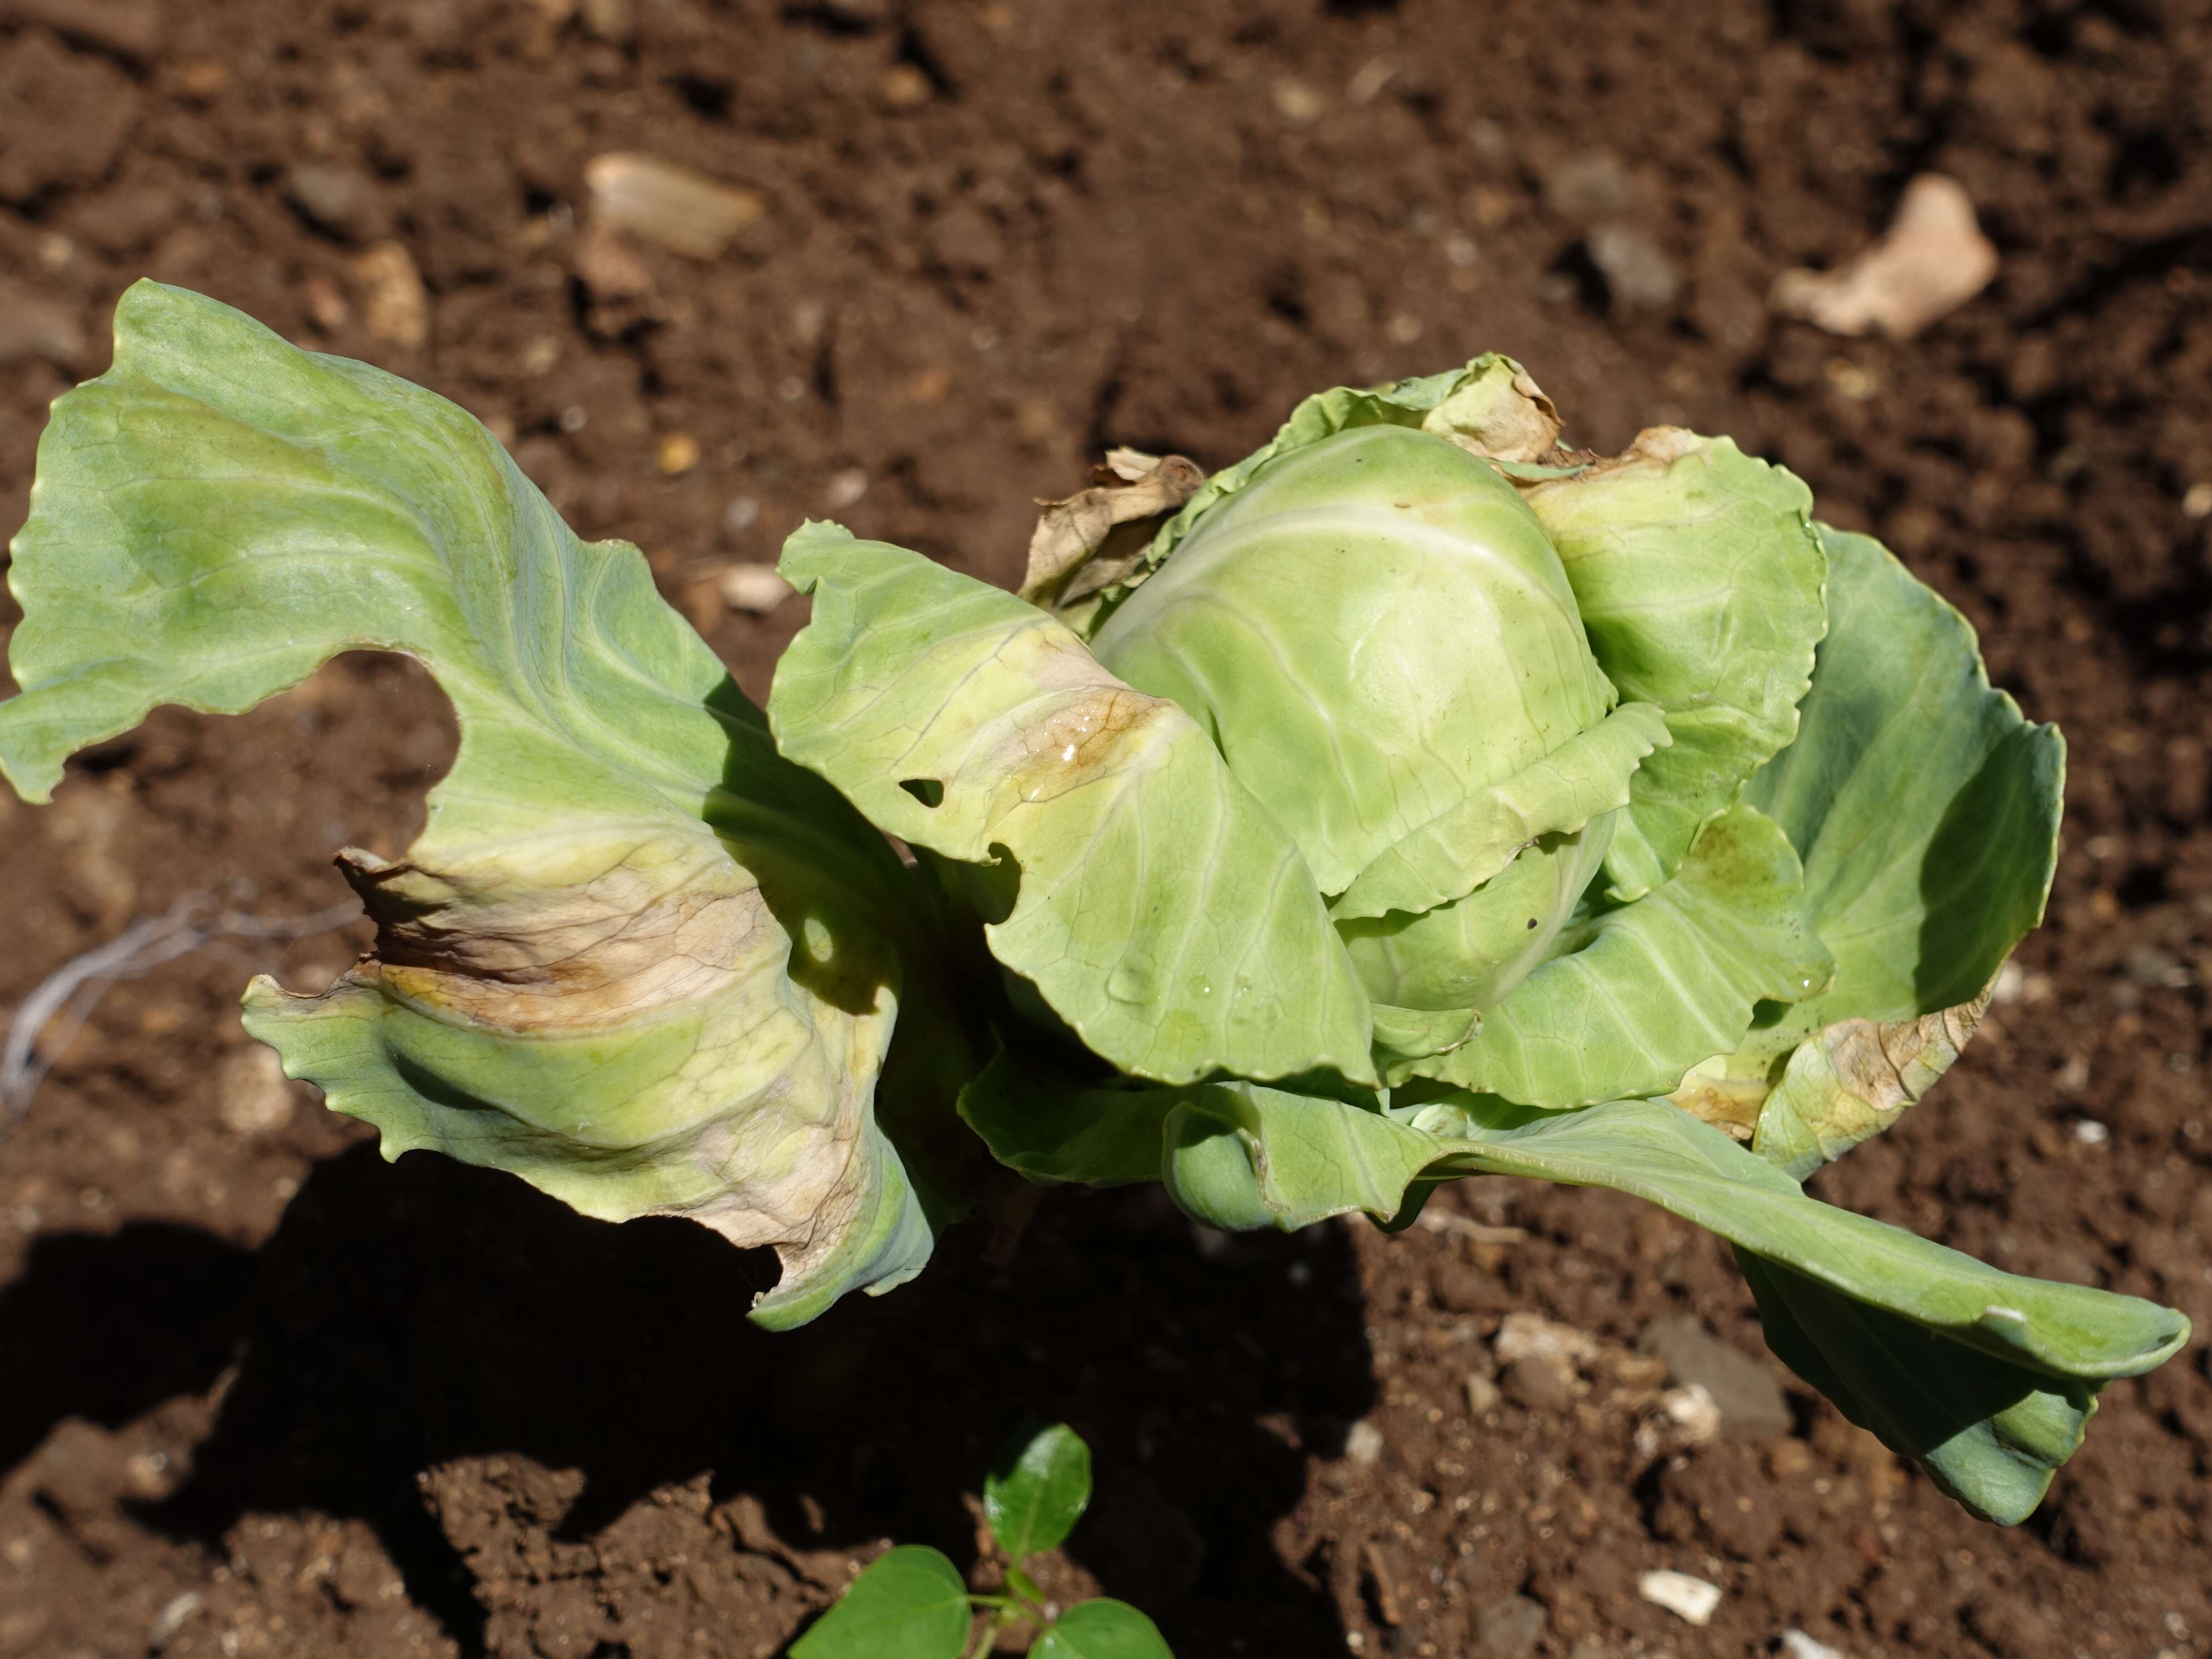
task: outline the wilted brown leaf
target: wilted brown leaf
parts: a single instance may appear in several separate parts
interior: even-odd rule
[[[1125,526],[1141,526],[1182,506],[1204,482],[1204,473],[1194,463],[1181,456],[1158,458],[1127,448],[1110,452],[1092,487],[1059,501],[1039,502],[1044,509],[1032,537],[1021,595],[1033,603],[1063,605],[1097,592],[1127,576],[1141,556],[1148,536],[1114,534]]]

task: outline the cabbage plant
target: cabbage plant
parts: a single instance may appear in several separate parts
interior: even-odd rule
[[[57,403],[14,561],[15,698],[0,706],[0,767],[27,799],[46,799],[71,751],[128,730],[158,702],[240,712],[352,647],[411,653],[452,697],[463,737],[419,841],[397,862],[349,848],[338,862],[378,927],[374,950],[319,995],[252,983],[247,1028],[383,1142],[507,1170],[592,1217],[684,1214],[782,1263],[751,1316],[782,1327],[912,1277],[996,1161],[1037,1183],[1153,1182],[1212,1226],[1294,1228],[1355,1211],[1400,1227],[1442,1181],[1498,1173],[1629,1191],[1731,1242],[1781,1359],[1979,1516],[2019,1521],[2078,1443],[2102,1386],[2160,1364],[2186,1340],[2183,1316],[2134,1297],[2017,1276],[1807,1195],[1801,1182],[1917,1101],[1970,1037],[2007,954],[2041,916],[2057,847],[2063,744],[1989,684],[1969,625],[1871,539],[1821,526],[1801,482],[1721,440],[1660,428],[1613,459],[1563,450],[1555,410],[1510,360],[1303,403],[1268,446],[1218,474],[1117,456],[1128,483],[1054,507],[1020,595],[825,523],[794,533],[780,568],[813,604],[761,711],[657,592],[635,548],[578,540],[485,428],[449,402],[362,364],[304,352],[210,300],[143,283],[118,307],[114,368]]]

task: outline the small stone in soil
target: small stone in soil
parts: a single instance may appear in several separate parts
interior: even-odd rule
[[[0,277],[0,364],[39,358],[64,368],[72,364],[85,349],[86,340],[74,307]]]
[[[899,64],[884,72],[878,82],[877,91],[878,102],[888,112],[902,113],[917,109],[929,102],[934,94],[934,89],[927,78],[919,69],[908,64]]]
[[[1626,311],[1660,311],[1672,303],[1680,291],[1682,279],[1674,264],[1650,234],[1632,226],[1607,225],[1593,229],[1585,242],[1591,260],[1604,275],[1614,305]]]
[[[408,249],[397,241],[383,241],[368,249],[353,260],[353,273],[361,291],[363,321],[371,333],[384,341],[406,348],[422,346],[428,336],[428,293]]]
[[[1568,1372],[1596,1361],[1601,1349],[1595,1338],[1576,1328],[1522,1310],[1507,1315],[1491,1345],[1499,1362],[1507,1363],[1526,1357],[1539,1357],[1555,1362],[1562,1370]]]
[[[1778,1640],[1778,1651],[1782,1659],[1847,1659],[1847,1656],[1838,1650],[1820,1642],[1799,1629],[1784,1630]]]
[[[367,242],[389,233],[391,215],[374,180],[360,168],[319,162],[301,162],[289,169],[283,190],[288,201],[321,228],[351,241]]]
[[[204,1597],[199,1591],[187,1590],[166,1602],[157,1614],[148,1633],[146,1645],[150,1653],[159,1653],[185,1623],[199,1612],[204,1603]]]
[[[597,40],[624,46],[633,40],[636,28],[635,10],[630,0],[584,0],[578,11],[586,32]]]
[[[177,192],[161,185],[122,185],[93,196],[76,198],[67,205],[65,222],[70,233],[112,255],[122,255],[144,246],[173,223],[182,209]]]
[[[1634,180],[1619,158],[1607,152],[1595,151],[1574,155],[1552,169],[1542,182],[1546,205],[1565,218],[1583,225],[1595,225],[1611,221],[1626,211],[1634,201]]]
[[[1327,109],[1326,100],[1320,94],[1302,82],[1288,77],[1277,82],[1273,90],[1273,100],[1279,116],[1293,125],[1305,125],[1318,118]]]
[[[1771,1439],[1789,1433],[1794,1421],[1779,1382],[1761,1363],[1708,1331],[1695,1318],[1680,1317],[1656,1322],[1644,1331],[1640,1346],[1668,1362],[1670,1375],[1677,1386],[1703,1385],[1720,1413],[1721,1419],[1733,1435]]]
[[[1355,1463],[1370,1465],[1378,1460],[1386,1443],[1382,1431],[1370,1422],[1362,1420],[1353,1424],[1347,1433],[1345,1444],[1345,1455]]]
[[[1510,1297],[1496,1277],[1463,1261],[1449,1260],[1440,1262],[1432,1269],[1431,1295],[1437,1306],[1450,1313],[1500,1312],[1510,1305]]]
[[[1960,183],[1941,174],[1921,174],[1908,184],[1893,222],[1880,241],[1833,271],[1788,270],[1777,278],[1769,298],[1772,308],[1784,315],[1803,319],[1834,334],[1861,335],[1877,330],[1894,339],[1907,339],[1973,297],[1996,276],[1998,252],[1979,228],[1972,199]]]
[[[1524,1595],[1511,1595],[1482,1607],[1474,1615],[1475,1652],[1486,1659],[1525,1659],[1534,1651],[1547,1627],[1548,1615],[1543,1605]]]
[[[1723,1425],[1722,1415],[1705,1386],[1694,1383],[1669,1389],[1660,1395],[1649,1418],[1638,1429],[1634,1440],[1638,1455],[1649,1459],[1664,1452],[1692,1449],[1711,1443],[1719,1438]]]
[[[794,592],[792,586],[771,565],[750,562],[732,564],[715,579],[723,600],[732,609],[758,615],[773,611]]]
[[[1693,1626],[1705,1626],[1723,1598],[1723,1591],[1715,1584],[1678,1571],[1661,1569],[1645,1572],[1638,1578],[1638,1592],[1643,1599],[1671,1612]]]
[[[240,1136],[260,1135],[280,1128],[291,1120],[297,1097],[297,1086],[286,1078],[276,1051],[257,1043],[234,1054],[223,1062],[218,1073],[218,1116],[225,1128]]]
[[[1547,1358],[1533,1355],[1513,1361],[1503,1372],[1502,1389],[1504,1395],[1516,1404],[1533,1411],[1559,1412],[1565,1409],[1572,1403],[1573,1391],[1571,1376],[1558,1363]]]

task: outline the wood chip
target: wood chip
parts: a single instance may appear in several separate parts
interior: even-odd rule
[[[1907,339],[1972,298],[1994,278],[1998,263],[1995,247],[1979,230],[1972,201],[1963,185],[1943,174],[1919,174],[1908,184],[1892,227],[1875,245],[1832,272],[1792,270],[1778,277],[1769,296],[1772,309],[1838,335],[1856,336],[1877,331],[1894,339]]]
[[[428,336],[428,295],[417,269],[405,246],[396,241],[385,241],[368,248],[353,261],[352,270],[361,291],[362,319],[369,331],[379,338],[407,348],[421,347]]]
[[[1701,1626],[1708,1623],[1724,1595],[1718,1586],[1685,1573],[1664,1569],[1645,1571],[1638,1580],[1638,1592],[1643,1599],[1673,1613],[1691,1625]]]
[[[594,157],[584,169],[595,222],[697,258],[719,257],[739,231],[760,219],[767,210],[764,200],[753,191],[722,184],[683,167],[641,153],[611,153]]]

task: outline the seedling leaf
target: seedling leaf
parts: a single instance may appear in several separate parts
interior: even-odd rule
[[[990,1528],[1011,1561],[1018,1566],[1035,1553],[1055,1547],[1066,1539],[1086,1509],[1091,1492],[1091,1454],[1085,1443],[1066,1425],[1056,1425],[1036,1434],[1006,1464],[986,1478],[984,1503]]]
[[[894,1547],[870,1565],[790,1650],[790,1659],[959,1659],[967,1644],[972,1620],[966,1585],[949,1559],[937,1550],[919,1545]]]
[[[1099,1599],[1077,1604],[1042,1633],[1030,1649],[1030,1659],[1173,1659],[1172,1654],[1152,1620],[1132,1605],[1112,1599]]]

